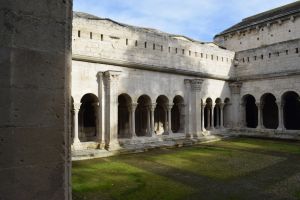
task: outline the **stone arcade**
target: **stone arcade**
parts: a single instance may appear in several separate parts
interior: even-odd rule
[[[179,35],[174,35],[147,28],[136,27],[83,13],[75,12],[73,22],[72,98],[73,102],[73,156],[76,157],[76,152],[89,149],[124,150],[140,149],[168,145],[183,145],[187,143],[213,139],[218,135],[242,134],[269,137],[299,139],[300,119],[300,67],[299,63],[300,33],[300,1],[244,19],[245,20],[215,36],[215,43],[204,43]]]

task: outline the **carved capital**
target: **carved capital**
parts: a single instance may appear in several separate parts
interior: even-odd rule
[[[150,109],[152,112],[155,111],[155,110],[157,103],[153,103],[151,104],[150,105]]]
[[[81,105],[81,103],[74,103],[74,112],[77,112],[78,113],[80,109]]]
[[[167,107],[168,111],[172,109],[174,104],[168,104]]]
[[[225,105],[224,103],[220,103],[219,105],[221,110],[222,109],[223,109]]]
[[[137,103],[132,103],[130,106],[131,111],[134,112],[135,112],[136,109],[138,105]]]
[[[201,79],[194,79],[192,80],[191,81],[191,86],[193,91],[201,91],[203,80]]]
[[[240,82],[232,82],[234,83],[229,83],[229,86],[232,94],[240,94],[240,90],[242,86],[242,83]]]
[[[111,70],[103,72],[103,77],[108,81],[118,80],[119,76],[121,73],[120,71],[112,71]]]
[[[203,109],[206,107],[207,103],[202,103],[201,105]]]

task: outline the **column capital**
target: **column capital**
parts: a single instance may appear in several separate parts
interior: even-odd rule
[[[81,103],[74,103],[74,110],[75,112],[79,112],[81,105]]]
[[[97,78],[97,82],[99,83],[103,77],[103,72],[98,72],[96,76]]]
[[[167,107],[168,111],[172,109],[174,104],[168,104]]]
[[[219,103],[220,108],[223,109],[225,105],[225,103]]]
[[[203,109],[206,107],[207,103],[202,103],[201,105]]]
[[[132,111],[135,111],[138,105],[138,103],[131,103],[130,108]]]
[[[201,79],[192,79],[191,82],[191,86],[193,91],[201,91],[203,81],[205,80]]]
[[[151,111],[154,111],[156,107],[157,103],[151,103],[149,106]]]
[[[233,83],[229,83],[229,86],[232,94],[240,94],[240,90],[242,86],[242,82],[231,82]]]
[[[114,71],[111,70],[103,72],[103,76],[106,80],[111,81],[116,80],[118,79],[120,74],[121,74],[121,71]]]
[[[276,101],[277,106],[280,107],[284,107],[285,104],[284,101]]]
[[[255,103],[257,107],[257,108],[262,109],[264,105],[264,103],[262,102],[255,102]]]

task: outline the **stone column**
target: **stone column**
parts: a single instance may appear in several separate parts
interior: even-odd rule
[[[169,104],[167,108],[168,110],[168,134],[171,135],[173,134],[171,126],[171,110],[173,106],[173,104]]]
[[[207,128],[208,130],[211,129],[211,108],[208,108],[207,111]]]
[[[81,104],[74,104],[74,133],[73,146],[75,150],[76,148],[76,147],[80,145],[79,134],[79,124],[78,117]]]
[[[244,121],[244,117],[243,113],[244,111],[240,105],[241,101],[239,100],[241,99],[240,95],[242,84],[241,82],[234,82],[229,84],[230,89],[232,98],[232,106],[230,106],[231,120],[233,129],[234,128],[239,128],[243,127],[244,124],[243,119]]]
[[[202,113],[201,121],[201,125],[202,131],[206,131],[205,126],[205,111],[206,103],[202,103],[201,108],[201,115]]]
[[[185,88],[185,100],[186,104],[185,111],[185,133],[187,138],[191,138],[192,136],[192,125],[191,104],[191,80],[187,79],[184,80]]]
[[[216,128],[220,128],[220,109],[218,105],[216,108]]]
[[[151,109],[150,111],[151,105],[150,105],[146,108],[147,110],[147,134],[150,136],[152,136],[151,125]]]
[[[104,99],[105,97],[105,93],[103,81],[103,74],[102,72],[98,72],[97,74],[98,90],[98,99],[99,103],[98,112],[98,122],[97,120],[98,128],[98,141],[101,149],[105,148],[105,115],[104,117],[105,111],[105,103]]]
[[[137,107],[138,104],[136,103],[132,103],[130,109],[131,113],[130,111],[131,115],[130,113],[131,119],[131,130],[132,136],[131,134],[132,138],[138,137],[136,136],[135,127],[135,111]]]
[[[117,93],[120,72],[116,71],[107,71],[103,73],[103,74],[105,89],[105,142],[105,148],[109,150],[115,150],[120,148],[118,140],[118,129],[117,131],[118,123],[118,91]]]
[[[156,103],[154,103],[150,106],[151,114],[151,133],[152,137],[156,136],[155,133],[155,129],[154,124],[155,126],[154,121],[154,116],[156,105]]]
[[[262,108],[261,110],[262,107],[260,102],[256,102],[256,104],[258,111],[258,122],[257,129],[261,129],[262,127],[262,119],[261,116],[262,118],[261,112],[262,114]]]
[[[193,132],[193,136],[197,138],[203,136],[201,128],[201,91],[203,80],[201,79],[195,79],[191,80],[192,98],[191,100],[192,104],[192,113],[191,113],[193,117],[193,128],[194,126]]]
[[[72,20],[72,0],[58,1],[48,1],[44,0],[34,1],[10,0],[1,0],[0,11],[0,92],[0,167],[0,200],[55,199],[64,200],[71,199],[71,137],[70,121],[71,85],[71,72],[72,54],[71,50]]]
[[[277,101],[276,104],[277,102],[278,110],[278,124],[279,122],[277,130],[281,130],[279,131],[285,130],[284,123],[284,117],[283,113],[284,114],[283,112],[284,102]]]
[[[244,104],[243,102],[239,104],[240,115],[239,126],[241,128],[247,127],[246,116],[246,111],[245,102]]]
[[[224,129],[224,103],[221,103],[220,106],[220,129]]]
[[[99,104],[97,103],[93,103],[92,105],[94,109],[95,118],[96,132],[96,138],[99,138],[96,140],[99,140],[100,133],[99,131],[100,127],[99,122]]]
[[[215,126],[214,121],[214,109],[216,105],[215,103],[212,103],[211,112],[211,130],[214,130],[215,129],[214,124]]]
[[[185,104],[179,104],[178,106],[180,113],[180,117],[179,115],[180,119],[179,118],[180,122],[180,127],[178,131],[180,133],[184,133],[185,121],[185,116],[186,118],[185,113]]]
[[[165,119],[164,122],[165,120],[164,127],[164,133],[167,134],[168,132],[168,108],[164,108],[164,113],[165,111],[164,117],[165,115]]]

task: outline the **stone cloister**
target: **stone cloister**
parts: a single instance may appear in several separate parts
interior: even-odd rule
[[[300,98],[298,93],[294,91],[287,91],[280,96],[276,98],[272,93],[266,93],[262,95],[258,102],[253,95],[249,94],[243,96],[241,103],[243,124],[244,127],[260,129],[266,129],[289,130],[300,130],[300,125],[299,121],[300,117]]]

